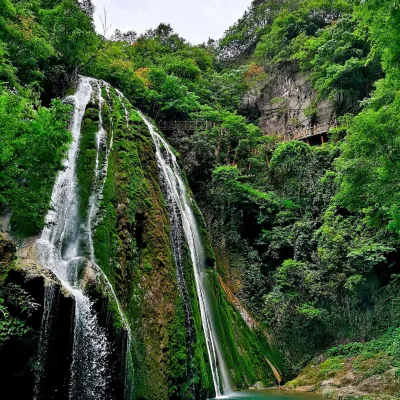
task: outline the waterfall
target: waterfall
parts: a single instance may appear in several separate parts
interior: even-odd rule
[[[46,371],[44,367],[47,361],[49,348],[51,345],[51,336],[53,321],[52,322],[53,312],[53,307],[55,303],[56,287],[52,284],[47,284],[44,289],[44,309],[41,324],[42,328],[40,333],[38,349],[38,368],[35,374],[34,390],[34,394],[33,396],[34,400],[40,398],[41,387],[46,377]]]
[[[110,282],[95,262],[92,232],[98,217],[98,204],[101,199],[108,165],[108,156],[111,150],[112,138],[107,149],[107,135],[103,127],[101,112],[103,102],[100,83],[92,78],[80,77],[76,94],[65,99],[74,105],[71,127],[71,131],[73,140],[64,163],[64,168],[58,175],[54,186],[51,201],[52,207],[46,218],[46,227],[37,243],[38,255],[43,266],[51,270],[61,282],[63,286],[75,299],[75,319],[70,386],[70,400],[100,400],[109,398],[107,390],[110,379],[107,361],[111,351],[104,329],[100,326],[91,300],[80,286],[79,274],[87,265],[91,265],[93,269],[106,284],[110,295],[114,298],[130,339],[129,327]],[[79,209],[79,199],[77,173],[77,162],[81,132],[81,125],[87,105],[94,94],[94,88],[97,89],[99,108],[99,130],[96,136],[96,160],[94,174],[94,181],[88,207],[88,217],[85,226],[80,226]],[[82,244],[87,241],[90,256],[87,260]],[[99,157],[105,152],[104,161]],[[46,326],[47,317],[42,321]],[[44,316],[49,313],[45,309]],[[45,307],[49,307],[46,300]],[[47,328],[42,326],[42,331]],[[127,346],[129,353],[129,342]]]
[[[187,192],[186,185],[182,177],[182,173],[176,158],[167,142],[156,132],[154,127],[141,113],[141,115],[149,130],[156,148],[156,155],[162,184],[166,193],[166,199],[170,216],[174,253],[177,258],[178,276],[181,274],[179,257],[183,243],[179,240],[181,229],[190,249],[191,260],[193,265],[196,288],[200,307],[202,323],[206,341],[216,396],[220,398],[222,394],[228,394],[232,392],[228,370],[224,362],[221,349],[216,336],[216,327],[213,321],[211,302],[208,293],[208,277],[205,268],[205,252],[191,203],[191,199]]]

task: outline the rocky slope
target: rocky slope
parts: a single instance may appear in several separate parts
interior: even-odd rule
[[[323,394],[326,398],[349,400],[361,399],[368,400],[372,399],[383,400],[397,399],[400,397],[399,366],[394,360],[399,348],[399,341],[400,333],[399,329],[394,329],[378,339],[365,343],[350,343],[332,348],[322,355],[317,357],[303,370],[297,378],[286,385],[287,388],[302,391],[309,391]]]

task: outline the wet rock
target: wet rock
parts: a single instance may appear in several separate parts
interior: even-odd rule
[[[361,382],[357,387],[357,389],[363,392],[369,393],[373,393],[379,390],[382,385],[382,377],[378,375],[374,375],[370,377]]]
[[[338,380],[334,379],[330,379],[328,380],[322,381],[320,384],[321,387],[336,386],[340,385],[339,384]]]
[[[14,265],[8,271],[4,281],[4,285],[16,285],[29,295],[32,300],[39,305],[36,311],[28,317],[17,310],[12,310],[12,316],[24,321],[29,331],[25,336],[12,338],[0,346],[0,384],[4,393],[13,393],[13,398],[20,399],[31,399],[35,385],[40,385],[40,394],[36,400],[59,399],[68,398],[68,380],[72,350],[72,338],[74,322],[74,312],[75,308],[74,299],[67,294],[54,276],[33,260],[17,260]],[[45,309],[45,288],[52,286],[54,300],[47,311],[49,315],[47,322],[51,327],[45,354],[42,354],[44,364],[39,366],[39,346],[43,317]],[[46,378],[38,381],[37,377],[39,372]]]
[[[0,234],[0,265],[2,266],[6,266],[12,261],[15,256],[16,251],[16,247],[12,240],[8,239],[8,238],[5,234]]]
[[[357,376],[351,371],[349,371],[342,377],[341,377],[339,382],[340,386],[345,386],[354,385],[357,380]]]
[[[252,386],[248,389],[251,390],[261,390],[265,389],[265,387],[262,382],[258,381],[260,382],[257,382]]]

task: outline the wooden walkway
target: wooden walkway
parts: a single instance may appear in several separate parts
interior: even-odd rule
[[[322,137],[322,142],[324,142],[323,136],[327,134],[331,128],[336,128],[338,124],[337,120],[327,123],[293,129],[284,133],[285,141],[300,140],[304,140],[309,141],[310,138],[318,136]],[[187,132],[204,131],[208,130],[220,125],[220,123],[213,122],[202,120],[198,120],[196,121],[159,121],[158,124],[159,129],[164,132],[179,131]]]
[[[158,126],[161,131],[182,131],[187,132],[204,131],[220,125],[219,123],[202,120],[198,120],[196,121],[162,121],[158,122]]]
[[[285,141],[300,140],[307,140],[313,137],[318,136],[323,136],[328,133],[330,129],[338,127],[338,123],[336,120],[328,123],[318,124],[311,126],[304,127],[297,129],[291,130],[293,131],[285,133]],[[322,137],[322,141],[324,140]]]

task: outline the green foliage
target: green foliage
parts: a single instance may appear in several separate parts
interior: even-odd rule
[[[340,0],[335,1],[327,0],[304,0],[298,2],[288,1],[283,3],[279,11],[266,31],[258,43],[254,55],[257,60],[264,63],[268,61],[274,64],[283,63],[288,61],[296,53],[307,38],[316,34],[320,30],[339,18],[343,12],[351,10],[351,6],[346,1]]]
[[[400,9],[397,1],[291,0],[256,0],[220,41],[193,47],[165,24],[138,36],[133,32],[117,32],[110,41],[95,33],[91,9],[74,0],[0,1],[0,208],[12,211],[12,226],[22,234],[33,234],[43,227],[44,217],[49,208],[51,189],[71,138],[67,128],[71,107],[51,98],[64,93],[78,71],[105,80],[123,91],[133,106],[146,111],[156,120],[206,120],[208,128],[190,135],[175,132],[170,140],[179,152],[191,186],[206,220],[215,252],[218,272],[235,290],[238,296],[278,339],[287,357],[288,371],[295,372],[317,352],[336,343],[349,343],[331,349],[313,379],[330,377],[340,372],[345,358],[356,357],[358,372],[364,376],[399,366],[398,322],[400,203],[399,99]],[[102,110],[106,125],[112,117],[115,141],[100,207],[101,217],[94,236],[96,258],[114,286],[139,336],[134,352],[138,366],[138,393],[146,388],[148,378],[156,398],[165,383],[171,397],[187,395],[187,384],[183,379],[187,360],[180,299],[173,296],[176,291],[167,224],[159,189],[151,141],[138,113],[129,106],[129,128],[116,92],[112,91],[112,107]],[[336,103],[336,115],[345,115],[346,124],[337,129],[330,144],[316,148],[301,142],[282,143],[279,137],[263,136],[258,126],[243,115],[243,99],[257,98],[270,70],[284,68],[307,73],[318,96],[304,114],[316,120],[319,101],[328,97]],[[258,360],[263,351],[255,344],[242,360],[232,345],[234,336],[245,345],[258,343],[241,324],[213,276],[212,281],[222,319],[236,324],[221,327],[227,337],[223,346],[232,369],[241,364],[235,379],[242,384],[247,376],[266,378],[249,361],[248,354]],[[84,219],[92,181],[98,110],[91,106],[85,115],[78,164],[81,215]],[[0,303],[2,341],[26,335],[29,303],[24,304],[25,293]],[[212,385],[192,278],[187,276],[195,315],[196,342],[193,347],[195,382],[202,394]],[[146,290],[157,295],[160,282],[166,282],[167,313],[160,329],[149,323],[154,305],[145,295]],[[275,97],[270,103],[284,111],[288,105],[283,97]],[[380,335],[392,325],[391,337],[360,343]],[[161,364],[163,377],[149,376],[146,370],[158,371]],[[12,315],[11,308],[16,306],[24,317]],[[296,127],[300,122],[294,117],[288,124]],[[159,348],[160,334],[165,347]],[[145,313],[138,304],[146,303]],[[146,351],[159,357],[148,358]]]
[[[40,14],[46,31],[49,32],[49,40],[57,54],[58,62],[64,66],[68,73],[89,61],[90,57],[97,51],[98,39],[93,30],[93,22],[90,16],[83,12],[77,1],[73,0],[62,0],[59,4],[52,9],[42,10]],[[68,40],[64,40],[67,36]]]
[[[386,225],[395,232],[399,232],[399,226],[400,216],[398,212],[398,183],[395,178],[400,165],[398,157],[399,139],[399,132],[397,128],[399,99],[396,99],[388,106],[377,109],[369,108],[355,118],[346,141],[343,147],[343,154],[338,163],[338,167],[343,171],[339,198],[350,210],[359,210],[365,213],[369,223],[372,226]]]
[[[198,98],[194,93],[188,91],[188,87],[181,83],[180,82],[178,77],[166,74],[163,69],[152,69],[149,74],[149,78],[153,93],[152,96],[154,98],[156,106],[161,111],[167,112],[171,110],[176,113],[187,114],[195,110],[199,107]]]
[[[204,106],[192,117],[220,123],[223,129],[213,128],[195,135],[193,139],[176,137],[172,140],[180,153],[210,230],[220,273],[238,289],[247,306],[262,319],[279,338],[283,348],[289,352],[288,368],[295,371],[319,349],[323,349],[336,340],[363,340],[380,334],[391,325],[398,326],[398,304],[388,305],[386,297],[398,294],[397,276],[398,230],[398,197],[396,158],[398,145],[396,141],[398,80],[395,68],[396,36],[393,32],[398,18],[397,9],[372,2],[361,6],[356,2],[308,1],[275,3],[263,1],[254,2],[242,20],[228,31],[221,43],[221,56],[226,65],[235,65],[223,72],[233,74],[242,68],[244,59],[251,59],[251,47],[257,45],[253,60],[269,69],[275,66],[294,65],[309,73],[312,84],[319,94],[307,111],[308,116],[316,118],[317,102],[325,97],[336,101],[338,114],[360,112],[357,117],[346,116],[345,126],[338,129],[335,135],[336,141],[319,148],[311,147],[302,142],[281,143],[275,138],[263,138],[258,130],[234,113],[227,113],[221,106],[234,110],[229,102]],[[249,27],[249,21],[255,22],[261,14],[265,19],[256,35]],[[359,103],[371,93],[375,84],[377,88],[370,100]],[[275,98],[272,103],[284,106],[281,99]],[[383,66],[387,76],[380,81]],[[382,52],[383,44],[391,49]]]
[[[98,47],[99,40],[94,30],[90,12],[74,0],[64,0],[59,2],[39,1],[12,2],[8,0],[2,0],[0,4],[0,182],[0,208],[9,208],[13,215],[12,222],[13,228],[23,234],[33,234],[43,227],[45,215],[49,208],[51,191],[57,171],[61,168],[66,149],[71,137],[67,131],[70,107],[57,100],[51,101],[50,95],[62,92],[69,81],[68,75],[89,61]],[[44,100],[41,105],[39,99]]]
[[[353,342],[355,343],[349,343],[344,345],[340,345],[336,347],[331,348],[327,350],[327,354],[329,357],[338,356],[353,356],[358,355],[363,348],[365,344],[357,342]]]
[[[99,110],[95,108],[87,108],[82,122],[81,133],[77,163],[77,173],[79,189],[79,197],[80,201],[79,205],[80,209],[80,215],[83,221],[86,217],[90,195],[93,187],[94,173],[96,161],[96,135],[99,129],[98,122],[98,116]],[[99,162],[101,165],[101,158]]]
[[[337,113],[350,112],[355,112],[359,110],[359,102],[371,93],[373,83],[380,77],[381,68],[377,59],[370,56],[371,48],[368,38],[368,30],[361,20],[357,20],[351,15],[345,14],[335,23],[331,27],[321,30],[306,40],[297,54],[293,54],[292,58],[300,61],[302,68],[311,72],[310,77],[314,87],[317,91],[320,98],[328,97],[336,102]]]
[[[351,342],[334,347],[329,349],[324,353],[315,358],[302,372],[298,378],[288,384],[289,388],[294,388],[298,386],[307,385],[319,387],[320,383],[330,378],[340,383],[338,388],[345,386],[362,385],[366,384],[371,376],[380,380],[379,390],[379,394],[374,391],[372,393],[371,399],[376,397],[381,394],[385,398],[393,398],[393,393],[396,397],[398,382],[390,378],[396,365],[398,365],[398,356],[392,351],[399,345],[399,334],[398,329],[395,330],[391,329],[376,339],[364,343],[358,342]],[[335,386],[331,388],[332,395],[337,395]],[[341,381],[344,377],[348,378],[342,383]]]
[[[0,321],[0,347],[7,341],[12,338],[17,337],[15,338],[20,338],[24,336],[30,332],[30,328],[25,325],[27,324],[23,321],[15,318],[10,317],[8,313],[4,309],[0,309],[3,314],[3,318]]]
[[[241,104],[243,96],[247,88],[247,86],[244,80],[245,68],[243,67],[236,69],[231,69],[218,73],[214,72],[209,78],[209,88],[211,92],[211,102],[221,106],[228,110],[233,112],[239,108]]]
[[[219,51],[223,64],[232,64],[243,61],[250,57],[252,52],[262,36],[266,31],[276,16],[286,5],[289,7],[295,3],[291,0],[268,0],[264,1],[253,1],[250,7],[238,21],[226,31],[224,36],[219,43]]]
[[[22,338],[32,331],[28,323],[29,320],[33,313],[39,308],[39,304],[35,303],[33,298],[21,286],[11,283],[6,284],[0,283],[0,349],[9,339],[18,339]]]
[[[40,107],[35,109],[32,101],[18,94],[3,90],[0,94],[0,140],[2,144],[0,148],[0,204],[10,207],[13,211],[13,223],[16,229],[24,233],[32,233],[43,226],[45,214],[49,208],[50,198],[52,187],[57,171],[61,165],[70,137],[67,128],[70,107],[58,101],[54,101],[51,108]]]

